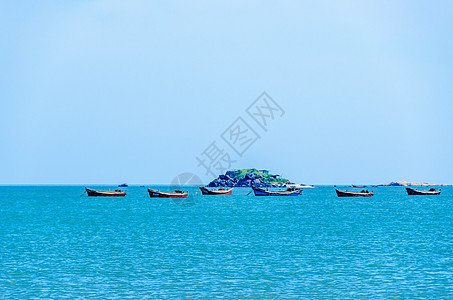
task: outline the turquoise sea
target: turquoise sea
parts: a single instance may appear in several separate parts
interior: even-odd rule
[[[337,198],[333,186],[306,189],[300,197],[254,197],[247,188],[236,188],[231,196],[202,196],[198,194],[185,202],[148,198],[144,187],[130,186],[125,198],[97,198],[80,196],[84,191],[83,186],[0,186],[0,299],[56,298],[211,298],[363,298],[453,298],[453,187],[443,187],[441,196],[407,196],[404,187],[377,187],[373,198]],[[97,189],[107,189],[115,186],[91,186]],[[198,191],[196,187],[187,187],[192,194]]]

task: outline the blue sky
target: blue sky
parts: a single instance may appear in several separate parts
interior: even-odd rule
[[[211,179],[197,163],[196,159],[214,140],[237,161],[230,168],[254,167],[267,169],[298,182],[318,184],[385,183],[395,180],[453,183],[453,120],[453,38],[452,2],[436,1],[178,1],[0,1],[0,88],[1,110],[0,184],[19,184],[168,183],[180,172],[196,172],[206,183]],[[243,117],[262,137],[240,157],[235,155],[219,136],[238,117]],[[265,133],[244,111],[264,90],[286,111],[283,116],[272,121]]]

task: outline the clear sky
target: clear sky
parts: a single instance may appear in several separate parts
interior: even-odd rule
[[[211,178],[196,161],[213,141],[235,160],[231,168],[257,167],[267,169],[298,182],[317,184],[386,183],[395,180],[404,180],[453,184],[453,1],[115,1],[0,1],[0,184],[19,184],[169,183],[178,173],[195,172],[207,183]],[[261,137],[240,156],[230,149],[221,136],[239,116]],[[269,121],[266,132],[247,114],[246,109],[265,90],[285,112]]]

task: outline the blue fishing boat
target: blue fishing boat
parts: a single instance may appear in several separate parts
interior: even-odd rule
[[[298,188],[289,188],[285,190],[275,191],[271,191],[263,189],[258,187],[252,186],[255,196],[297,196],[302,194],[302,189]]]

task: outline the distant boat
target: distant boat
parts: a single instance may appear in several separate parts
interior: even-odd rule
[[[352,185],[352,187],[357,188],[364,188],[368,186],[364,185]]]
[[[119,185],[117,186],[119,187],[128,187],[128,184],[124,183]]]
[[[411,188],[406,188],[408,195],[439,195],[441,192],[441,190],[436,190],[433,188],[432,188],[427,191],[422,191]]]
[[[302,194],[302,189],[298,188],[289,188],[285,190],[275,191],[271,191],[263,189],[258,187],[252,186],[255,196],[297,196]]]
[[[118,189],[114,191],[101,191],[90,189],[85,187],[88,196],[109,197],[123,197],[125,196],[127,192],[125,191],[118,190]]]
[[[233,188],[229,189],[220,188],[216,190],[214,189],[209,189],[205,187],[199,187],[203,195],[231,195],[233,190]]]
[[[336,189],[335,188],[338,197],[369,197],[373,196],[373,192],[368,192],[367,190],[363,190],[360,192],[356,192],[344,191]]]
[[[182,191],[176,190],[173,192],[161,192],[161,191],[148,188],[148,192],[150,197],[155,198],[185,198],[188,196],[188,192],[184,192]]]

